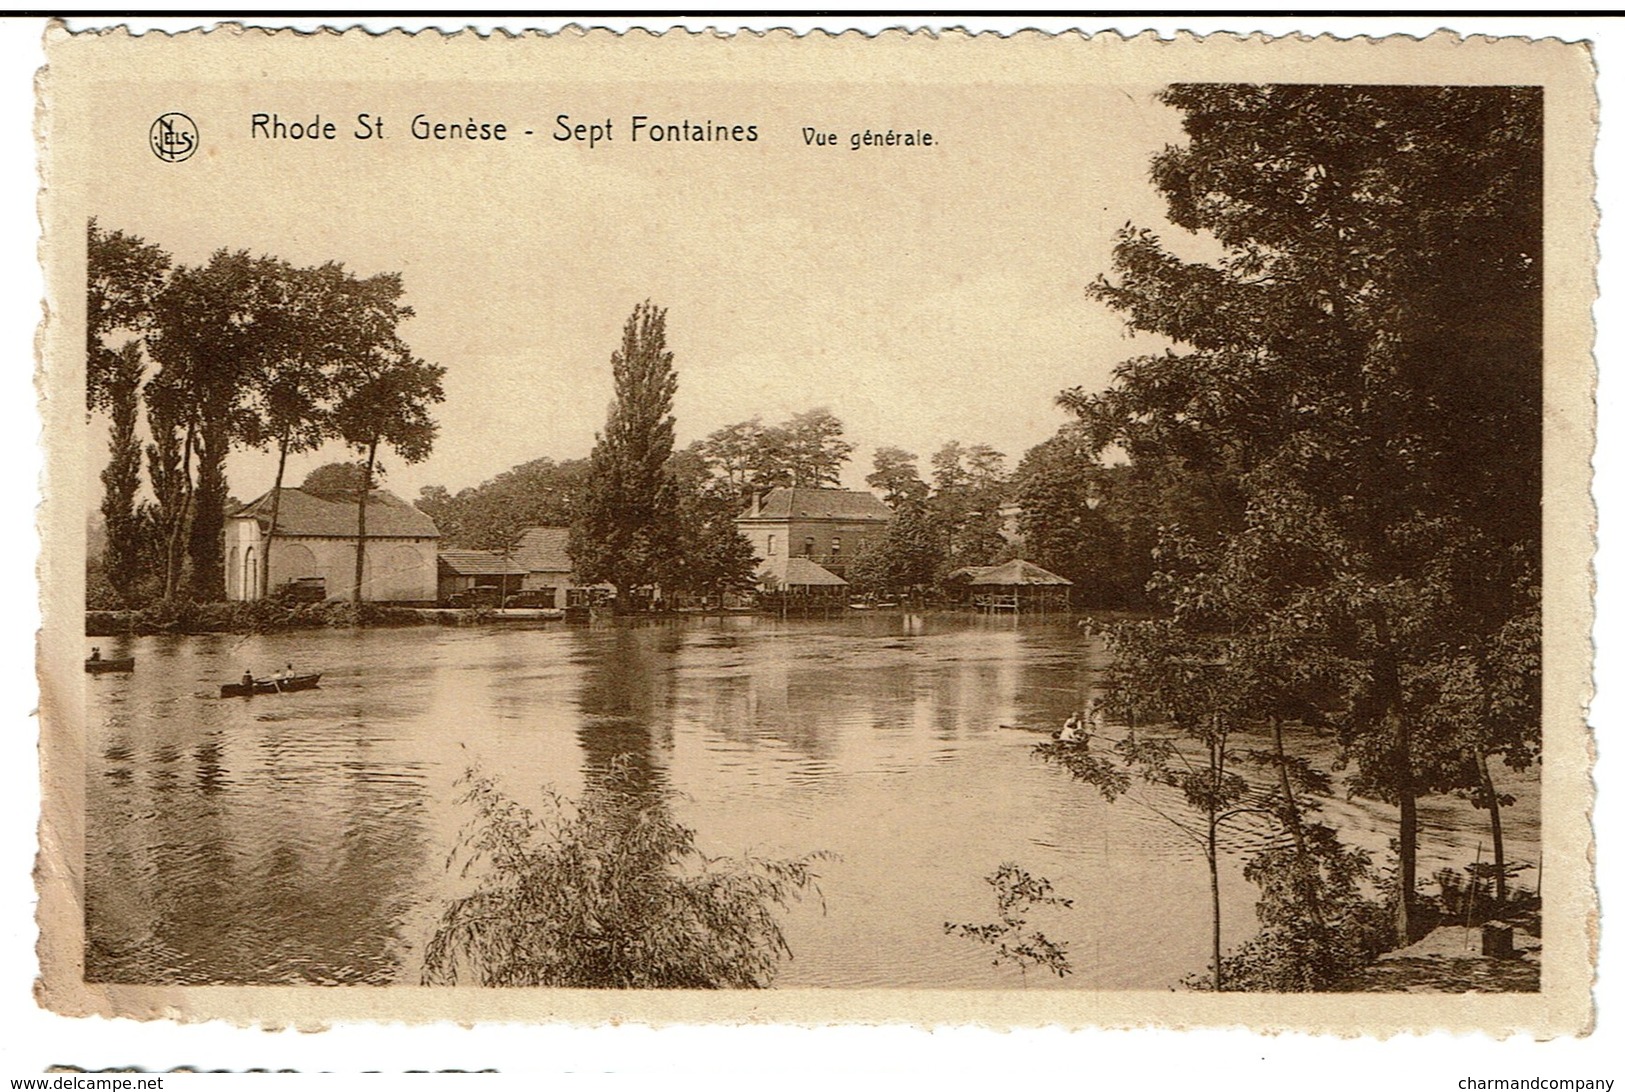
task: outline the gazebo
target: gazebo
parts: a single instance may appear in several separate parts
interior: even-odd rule
[[[972,576],[968,582],[974,608],[989,612],[1039,613],[1062,612],[1069,610],[1071,581],[1026,560],[1016,559],[1000,565],[986,568]]]
[[[776,572],[772,571],[761,573],[761,585],[766,598],[775,604],[778,612],[804,612],[815,609],[827,611],[836,608],[844,609],[849,589],[849,583],[807,557],[785,557]]]

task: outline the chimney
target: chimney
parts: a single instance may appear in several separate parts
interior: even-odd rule
[[[759,491],[752,490],[751,503],[746,516],[754,517],[760,515],[763,494]]]

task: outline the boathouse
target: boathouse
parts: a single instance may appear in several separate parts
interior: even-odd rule
[[[1041,613],[1063,612],[1070,609],[1071,581],[1026,560],[1016,559],[999,565],[958,571],[967,574],[964,585],[969,591],[971,604],[975,609],[988,612]]]
[[[281,489],[274,536],[271,532],[272,493],[267,493],[243,506],[227,520],[224,546],[227,599],[240,601],[283,596],[312,600],[344,600],[352,597],[358,536],[358,505],[355,496],[315,494],[293,486]],[[440,532],[428,515],[385,490],[372,490],[367,503],[362,598],[370,602],[433,605],[437,596],[437,554]],[[269,547],[269,573],[264,565]]]

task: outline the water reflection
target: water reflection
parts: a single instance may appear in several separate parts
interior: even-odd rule
[[[708,854],[795,857],[823,849],[838,856],[820,867],[824,900],[794,908],[786,923],[795,957],[780,973],[780,986],[1020,987],[1015,971],[994,970],[976,945],[942,935],[942,922],[990,920],[993,902],[982,877],[1012,859],[1079,904],[1045,932],[1074,942],[1074,977],[1028,980],[1029,987],[1163,988],[1204,963],[1205,871],[1169,825],[1133,805],[1112,806],[1030,755],[1035,736],[999,725],[1055,725],[1086,702],[1103,661],[1099,644],[1074,626],[901,614],[822,622],[733,617],[664,624],[426,629],[99,641],[106,655],[137,656],[134,676],[88,676],[86,967],[91,981],[173,983],[416,982],[418,951],[447,892],[446,858],[466,817],[455,805],[457,778],[472,764],[500,776],[506,793],[524,803],[549,788],[573,798],[624,763],[619,790],[660,798]],[[318,691],[221,701],[218,682],[286,661],[325,672]],[[1226,858],[1226,913],[1238,941],[1254,918],[1235,852]]]

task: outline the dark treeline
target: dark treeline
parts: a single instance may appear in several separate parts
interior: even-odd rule
[[[408,464],[427,457],[437,431],[429,408],[442,400],[442,368],[416,358],[397,331],[411,314],[398,273],[359,278],[336,262],[301,269],[274,257],[221,249],[198,266],[176,265],[160,247],[123,231],[103,229],[93,218],[88,225],[87,317],[87,413],[103,412],[111,423],[102,507],[107,542],[88,594],[92,606],[136,607],[180,599],[214,601],[225,597],[222,536],[231,501],[224,463],[231,449],[243,447],[274,451],[278,457],[271,512],[273,531],[288,456],[338,441],[355,453],[364,484],[355,494],[363,528],[369,491],[382,471],[378,453],[386,447]],[[353,598],[363,595],[359,549]],[[269,539],[260,564],[269,573]]]

